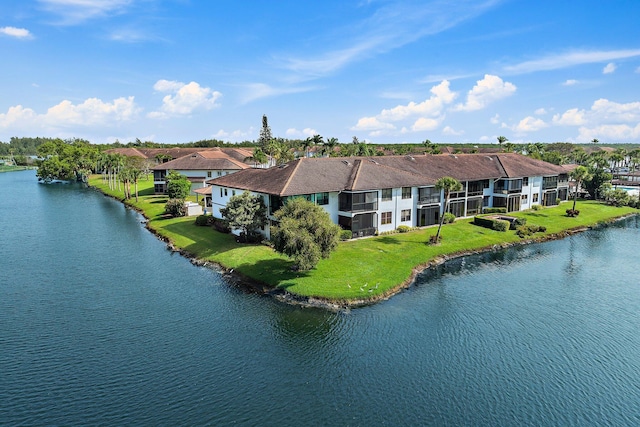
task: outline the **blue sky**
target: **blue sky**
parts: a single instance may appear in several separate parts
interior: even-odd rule
[[[349,143],[354,136],[372,143],[420,142],[428,138],[435,143],[492,142],[501,134],[513,142],[587,142],[596,137],[602,143],[640,141],[640,1],[632,0],[478,0],[232,1],[212,0],[4,0],[0,20],[0,142],[16,136],[80,137],[96,143],[127,142],[139,139],[171,144],[214,138],[232,142],[257,139],[263,114],[267,114],[274,136],[294,139],[317,134]]]

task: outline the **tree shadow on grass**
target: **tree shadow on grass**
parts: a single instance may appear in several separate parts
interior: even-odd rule
[[[398,239],[397,237],[386,236],[382,236],[377,238],[376,241],[385,244],[391,244],[400,245],[401,243]]]

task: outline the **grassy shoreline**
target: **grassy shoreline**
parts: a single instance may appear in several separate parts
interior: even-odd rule
[[[214,263],[245,281],[251,281],[257,288],[294,303],[340,307],[370,304],[395,294],[410,284],[420,270],[453,257],[518,244],[560,238],[577,231],[639,212],[634,208],[609,206],[591,201],[578,201],[577,209],[581,211],[578,217],[571,218],[564,215],[569,203],[536,211],[515,212],[509,215],[526,218],[528,224],[546,226],[547,232],[535,234],[532,239],[525,240],[518,237],[514,231],[498,232],[474,225],[471,219],[461,219],[442,228],[442,244],[435,246],[425,244],[436,231],[435,226],[400,234],[391,234],[370,238],[342,242],[329,259],[322,260],[314,270],[306,272],[291,271],[292,262],[267,246],[238,244],[233,235],[219,233],[212,228],[195,226],[193,218],[164,218],[163,213],[166,196],[153,195],[153,182],[141,180],[139,203],[132,199],[125,203],[141,212],[148,220],[147,227],[182,253],[203,263]],[[123,200],[123,191],[111,191],[100,176],[93,176],[88,184],[108,195]]]

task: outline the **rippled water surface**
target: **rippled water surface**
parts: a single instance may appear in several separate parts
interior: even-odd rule
[[[636,218],[558,241],[460,259],[438,270],[423,273],[414,287],[381,304],[338,314],[283,305],[265,297],[236,290],[210,269],[197,267],[170,252],[143,227],[140,217],[119,203],[76,185],[38,185],[31,170],[0,175],[0,425],[17,425],[391,425],[640,425],[640,332],[639,226]]]

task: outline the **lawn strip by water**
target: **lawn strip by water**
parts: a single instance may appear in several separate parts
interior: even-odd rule
[[[292,271],[293,263],[267,246],[238,244],[233,235],[219,233],[212,228],[195,226],[193,218],[165,218],[163,212],[166,196],[153,195],[153,182],[142,180],[139,184],[140,202],[133,199],[126,202],[143,213],[148,219],[148,227],[187,255],[202,261],[212,262],[252,280],[303,298],[313,298],[345,305],[365,304],[390,296],[411,283],[416,273],[425,267],[451,257],[524,242],[513,231],[499,232],[473,225],[472,219],[461,219],[442,228],[442,244],[434,246],[426,243],[436,232],[436,226],[408,232],[342,242],[329,259],[321,260],[316,268],[307,272]],[[532,240],[542,240],[561,237],[569,231],[586,228],[639,212],[629,207],[614,207],[591,201],[579,201],[576,207],[580,212],[579,217],[566,217],[565,210],[570,207],[568,203],[535,211],[513,212],[508,215],[526,218],[527,224],[545,226],[548,231],[535,234]],[[122,200],[123,191],[111,191],[100,177],[93,177],[89,184],[112,196]]]

